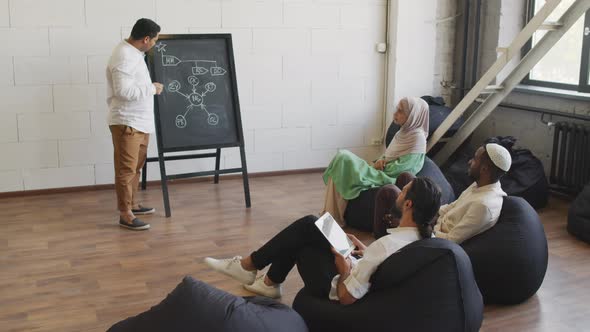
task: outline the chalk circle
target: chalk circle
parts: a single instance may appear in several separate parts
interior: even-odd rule
[[[175,92],[179,91],[181,86],[179,82],[175,80],[171,82],[170,82],[167,87],[169,92]]]
[[[186,119],[184,115],[177,115],[175,123],[176,127],[181,128],[185,128],[187,124]]]
[[[197,85],[199,84],[199,79],[197,77],[193,76],[189,76],[188,79],[189,84],[194,85],[192,86]]]
[[[212,113],[210,114],[209,115],[207,121],[209,125],[217,125],[219,122],[219,118],[217,114]]]
[[[215,83],[211,82],[210,82],[205,85],[205,89],[209,92],[214,92],[216,90],[216,86]]]
[[[203,100],[202,96],[200,94],[196,93],[193,93],[189,95],[189,100],[191,104],[195,106],[199,106],[202,104]]]

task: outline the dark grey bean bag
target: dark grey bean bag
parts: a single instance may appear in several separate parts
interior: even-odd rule
[[[519,304],[534,295],[541,285],[547,269],[548,259],[548,250],[546,236],[538,215],[528,202],[521,197],[509,196],[504,198],[501,214],[496,225],[490,229],[462,243],[462,247],[471,259],[476,280],[486,304]]]
[[[583,190],[572,203],[569,208],[567,229],[569,233],[575,236],[579,239],[588,243],[590,243],[590,184],[585,186]]]
[[[360,230],[373,232],[373,223],[375,203],[375,197],[380,187],[362,191],[358,197],[348,202],[344,217],[347,225]],[[455,196],[452,188],[436,164],[430,158],[425,157],[424,167],[416,176],[428,177],[436,183],[442,191],[441,204],[448,204],[455,200]]]
[[[434,238],[415,242],[403,248],[383,262],[371,278],[371,290],[361,299],[350,305],[346,306],[325,298],[319,298],[312,295],[303,288],[296,296],[292,307],[303,317],[311,331],[325,332],[368,331],[479,331],[483,318],[483,305],[482,298],[474,278],[470,261],[460,246],[447,240]]]
[[[302,319],[297,313],[287,306],[272,300],[261,297],[238,297],[187,276],[163,301],[149,310],[136,316],[128,318],[112,326],[107,332],[157,332],[232,331],[250,332],[255,331],[275,331],[300,332],[307,331],[307,327]]]

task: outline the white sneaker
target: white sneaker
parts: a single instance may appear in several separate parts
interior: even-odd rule
[[[256,278],[253,284],[249,285],[243,285],[244,288],[249,291],[263,296],[275,299],[282,297],[282,285],[280,284],[272,286],[269,286],[264,283],[265,274],[263,274]]]
[[[217,271],[221,273],[231,277],[237,280],[241,283],[250,285],[254,282],[256,277],[257,271],[248,271],[244,269],[241,265],[240,260],[243,258],[240,256],[234,256],[236,257],[225,259],[216,259],[209,257],[205,258],[204,261],[208,266]]]

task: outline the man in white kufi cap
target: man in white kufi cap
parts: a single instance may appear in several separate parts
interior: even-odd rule
[[[475,182],[463,192],[457,200],[452,203],[440,207],[437,223],[434,229],[436,237],[445,238],[458,243],[462,242],[493,227],[498,220],[502,206],[503,198],[506,194],[501,188],[500,179],[510,168],[512,161],[510,152],[500,144],[491,143],[484,145],[477,150],[474,156],[469,162],[468,174]]]

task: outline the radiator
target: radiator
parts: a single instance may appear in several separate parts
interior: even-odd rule
[[[554,138],[550,177],[550,184],[558,189],[572,193],[576,193],[581,191],[585,184],[590,183],[590,127],[578,124],[567,122],[557,122],[554,127]]]

